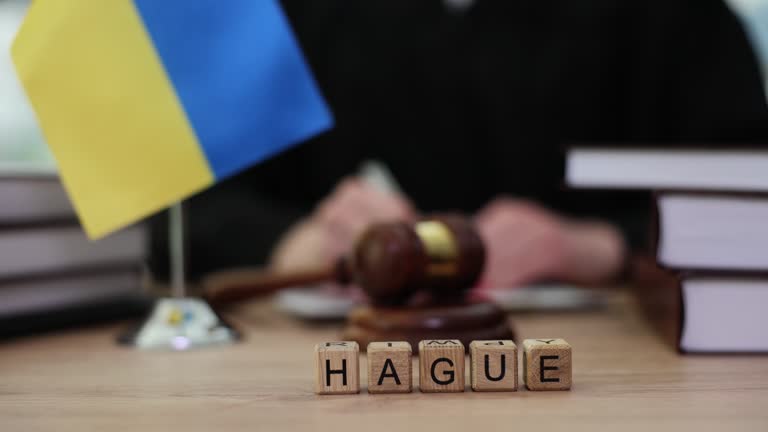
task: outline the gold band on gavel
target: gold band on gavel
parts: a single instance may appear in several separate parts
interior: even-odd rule
[[[415,231],[426,251],[426,253],[430,261],[427,268],[427,273],[431,276],[454,276],[458,271],[458,265],[457,261],[459,255],[457,242],[453,234],[445,224],[439,221],[424,221],[416,224]]]

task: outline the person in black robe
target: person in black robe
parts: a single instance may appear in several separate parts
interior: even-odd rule
[[[193,278],[212,270],[248,265],[287,269],[329,261],[346,249],[367,223],[452,210],[474,217],[488,244],[491,259],[485,277],[489,284],[509,286],[551,279],[598,281],[619,273],[626,252],[644,247],[650,199],[646,192],[571,191],[564,186],[564,149],[575,144],[619,146],[666,145],[768,145],[768,109],[756,57],[739,21],[722,0],[535,0],[513,1],[471,0],[284,0],[282,4],[337,123],[327,132],[223,182],[189,201],[190,263]],[[394,175],[403,194],[385,194],[354,177],[365,160],[382,161]],[[161,277],[167,274],[166,220],[162,215],[153,221],[153,270]]]

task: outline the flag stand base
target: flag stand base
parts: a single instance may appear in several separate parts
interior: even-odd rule
[[[231,344],[239,339],[239,334],[220,317],[204,299],[186,296],[185,269],[185,222],[183,202],[179,202],[171,207],[169,213],[169,247],[172,297],[166,297],[157,299],[151,312],[145,321],[119,337],[117,342],[140,349],[182,351],[216,345]]]
[[[231,344],[239,340],[239,333],[230,326],[213,310],[209,304],[200,298],[188,297],[181,298],[161,298],[157,300],[151,312],[145,321],[138,326],[119,336],[118,341],[123,344],[132,346],[139,349],[181,351],[217,345]]]

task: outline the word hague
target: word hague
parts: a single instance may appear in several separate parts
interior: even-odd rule
[[[572,379],[572,349],[564,339],[528,339],[523,342],[523,371],[524,383],[529,390],[570,390]],[[518,387],[518,363],[517,346],[510,340],[471,341],[470,348],[470,376],[471,386],[474,391],[516,391]],[[459,340],[424,340],[419,343],[419,389],[423,392],[463,392],[465,388],[465,348]],[[327,342],[315,346],[316,375],[316,394],[355,394],[360,392],[359,349],[357,342]],[[372,342],[367,346],[368,374],[368,393],[408,393],[412,391],[412,348],[408,342]]]

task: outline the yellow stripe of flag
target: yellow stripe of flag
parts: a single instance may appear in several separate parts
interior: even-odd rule
[[[170,83],[132,1],[76,0],[35,0],[32,4],[13,50],[13,57],[38,117],[49,119],[45,129],[46,138],[57,161],[65,187],[69,190],[75,206],[90,237],[96,238],[161,209],[179,197],[194,193],[213,183],[213,176],[183,109]],[[46,49],[54,39],[56,50]],[[100,183],[88,179],[104,179]]]

